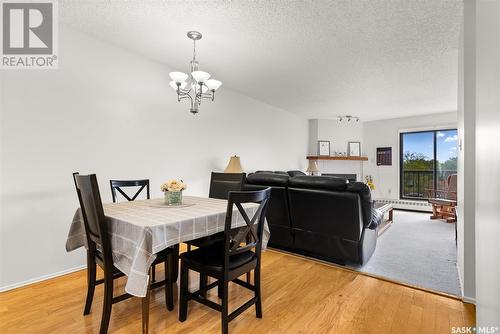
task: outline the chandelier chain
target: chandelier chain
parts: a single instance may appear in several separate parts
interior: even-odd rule
[[[193,61],[196,61],[196,40],[193,40]]]

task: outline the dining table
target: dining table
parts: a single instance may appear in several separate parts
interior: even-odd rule
[[[224,231],[227,207],[227,200],[194,196],[184,196],[182,204],[175,206],[165,204],[163,199],[137,200],[103,204],[104,212],[110,238],[114,266],[126,275],[125,291],[129,294],[149,300],[150,268],[158,252],[181,243],[208,236]],[[84,225],[80,209],[76,209],[71,224],[66,243],[66,251],[70,252],[81,247],[87,247],[87,242]],[[231,228],[246,226],[245,221],[237,209],[233,208]],[[253,217],[258,208],[258,203],[247,203],[242,206],[249,217]],[[262,241],[262,249],[266,248],[270,235],[268,226],[266,221]],[[143,306],[143,318],[146,310]]]

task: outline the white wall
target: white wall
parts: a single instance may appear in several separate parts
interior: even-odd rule
[[[364,154],[368,157],[369,161],[364,163],[363,170],[365,175],[372,175],[376,188],[373,193],[373,197],[377,199],[399,199],[399,130],[450,128],[449,127],[457,127],[457,112],[443,113],[430,115],[363,122],[363,140],[362,147]],[[376,166],[376,147],[392,147],[392,166]]]
[[[361,122],[349,122],[345,121],[339,122],[338,120],[326,119],[309,119],[309,142],[308,155],[318,155],[318,140],[325,140],[330,142],[331,156],[336,152],[347,153],[348,141],[357,141],[361,142],[363,137]]]
[[[475,24],[474,35],[465,34],[466,42],[470,39],[475,42],[475,77],[465,79],[475,80],[476,134],[476,240],[476,298],[477,326],[496,327],[500,327],[500,221],[500,89],[500,1],[493,1],[477,0],[470,3],[465,9],[467,15],[475,14]]]
[[[458,150],[457,207],[457,263],[464,301],[475,302],[475,211],[475,135],[476,131],[475,112],[475,49],[473,37],[474,36],[475,14],[465,10],[464,25],[461,29],[460,48],[458,58],[459,62],[458,73],[458,140],[459,146]],[[465,2],[465,7],[469,8],[473,2]],[[467,35],[464,41],[464,29]]]
[[[73,171],[97,173],[104,201],[110,201],[109,179],[151,178],[152,196],[160,196],[159,184],[169,178],[179,177],[188,183],[187,195],[207,195],[210,171],[224,169],[230,155],[239,154],[245,170],[265,169],[284,170],[305,168],[308,136],[308,125],[306,120],[230,90],[230,82],[226,82],[217,95],[216,101],[203,103],[197,116],[191,115],[186,100],[179,103],[168,83],[169,68],[62,26],[60,26],[60,69],[51,71],[4,71],[0,72],[3,88],[1,95],[1,206],[1,262],[0,287],[4,288],[42,276],[70,269],[84,263],[83,251],[65,253],[65,240],[77,202],[71,175]]]
[[[325,140],[330,141],[330,145],[331,155],[335,155],[335,152],[347,153],[349,141],[361,142],[361,149],[363,153],[363,138],[361,122],[351,122],[328,119],[311,119],[309,122],[309,155],[318,155],[318,140]],[[318,169],[323,173],[356,174],[358,181],[361,181],[363,176],[363,162],[355,161],[344,161],[318,160]]]

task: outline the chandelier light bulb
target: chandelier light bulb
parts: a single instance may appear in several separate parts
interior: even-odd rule
[[[170,81],[169,85],[175,90],[177,90],[178,85],[177,84],[175,81]],[[185,81],[180,84],[180,89],[184,89],[187,85],[187,83]]]
[[[191,74],[194,80],[198,83],[204,83],[210,78],[210,74],[206,72],[197,70],[199,71],[193,71]]]
[[[177,83],[182,83],[186,81],[188,77],[189,76],[185,73],[181,72],[170,72],[169,75],[172,80]]]
[[[223,83],[218,80],[214,79],[210,79],[205,82],[207,83],[205,83],[209,90],[214,91],[218,89],[222,84]]]

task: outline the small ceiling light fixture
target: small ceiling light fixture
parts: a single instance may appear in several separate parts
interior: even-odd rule
[[[355,122],[359,122],[359,117],[349,115],[346,115],[342,116],[338,116],[337,118],[339,122],[343,122],[341,121],[347,120],[347,122],[351,122],[351,121]]]
[[[196,41],[202,39],[202,33],[195,31],[189,31],[186,36],[192,40],[193,40],[193,58],[190,63],[190,75],[182,72],[170,72],[169,75],[172,80],[169,85],[176,91],[179,102],[184,99],[190,99],[191,105],[190,112],[196,115],[199,111],[199,107],[201,104],[202,99],[211,99],[213,102],[215,97],[215,92],[222,84],[222,82],[215,79],[210,79],[210,74],[199,70],[199,64],[196,58]]]

